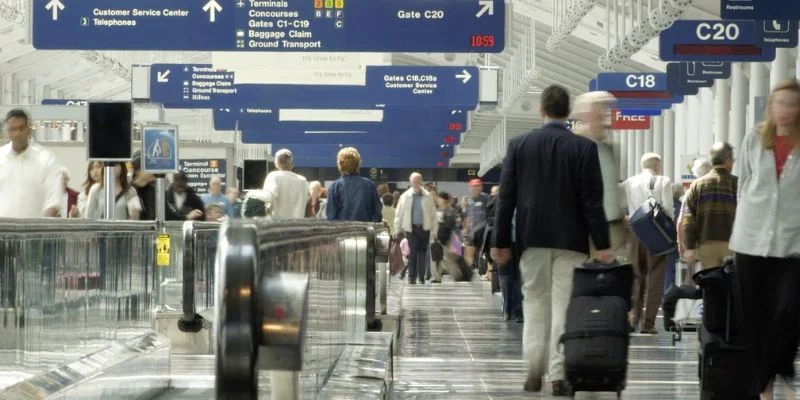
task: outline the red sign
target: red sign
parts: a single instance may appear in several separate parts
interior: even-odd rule
[[[611,110],[611,129],[616,130],[646,130],[650,129],[650,116],[624,115],[617,109]]]

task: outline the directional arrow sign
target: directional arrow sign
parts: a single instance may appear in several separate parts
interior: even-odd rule
[[[222,8],[216,0],[210,0],[203,8],[204,12],[208,13],[210,23],[214,23],[216,20],[216,12],[222,11]]]
[[[50,10],[52,13],[52,20],[57,22],[58,18],[58,14],[59,10],[64,10],[65,7],[63,3],[62,3],[58,0],[51,0],[45,7],[46,10]]]
[[[161,83],[165,83],[169,82],[169,81],[168,77],[171,71],[170,70],[166,70],[164,71],[158,71],[157,74],[157,82]]]
[[[209,65],[154,64],[151,68],[151,101],[169,108],[239,108],[244,105],[271,104],[286,108],[302,108],[312,106],[319,108],[332,108],[357,106],[374,107],[377,103],[389,106],[446,107],[474,110],[479,100],[479,76],[477,67],[366,66],[366,86],[319,85],[233,84],[233,72],[218,70]],[[169,83],[157,82],[158,73],[167,70],[176,71]],[[464,77],[454,77],[465,73],[476,78],[464,81]]]
[[[478,4],[480,8],[476,16],[477,18],[481,18],[484,14],[488,13],[489,16],[494,15],[494,0],[478,0]]]
[[[264,131],[293,131],[352,130],[370,132],[389,132],[393,134],[405,134],[411,132],[443,132],[453,135],[465,132],[467,127],[467,112],[454,113],[448,108],[391,106],[382,108],[361,109],[357,108],[347,109],[340,107],[333,109],[312,108],[307,106],[302,109],[290,109],[260,105],[236,108],[217,108],[213,110],[214,129],[221,130]],[[378,112],[378,118],[367,118]]]
[[[465,69],[463,69],[461,74],[459,74],[455,75],[455,77],[462,80],[462,83],[466,84],[471,78],[473,76]]]
[[[308,52],[407,52],[500,53],[505,47],[505,2],[501,0],[204,0],[73,0],[65,10],[60,0],[31,0],[33,4],[33,44],[36,49],[89,50]]]

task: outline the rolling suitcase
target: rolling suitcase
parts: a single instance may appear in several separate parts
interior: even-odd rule
[[[617,262],[607,265],[591,260],[575,266],[571,299],[567,312],[565,331],[560,340],[564,347],[564,362],[566,379],[575,391],[605,391],[616,392],[619,397],[626,384],[626,379],[630,330],[627,314],[631,306],[633,279],[633,269],[630,263]]]
[[[633,282],[634,277],[633,273],[632,264],[618,261],[609,265],[603,264],[596,261],[588,261],[574,267],[573,286],[571,294],[571,298],[587,296],[610,296],[622,298],[626,301],[628,311],[631,306],[631,302]]]
[[[698,364],[701,389],[701,400],[758,400],[759,396],[752,378],[749,356],[739,326],[740,320],[737,316],[735,277],[735,268],[731,260],[727,260],[723,266],[698,272],[695,276],[695,281],[702,287],[704,304],[703,319],[699,332],[701,345]]]
[[[575,391],[605,391],[616,392],[619,398],[626,384],[629,336],[629,325],[627,317],[628,306],[625,299],[613,296],[580,296],[572,299],[568,308],[565,331],[560,340],[564,347],[564,365],[566,379]]]

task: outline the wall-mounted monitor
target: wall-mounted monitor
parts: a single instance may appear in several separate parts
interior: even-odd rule
[[[130,161],[132,157],[133,108],[132,102],[88,102],[88,119],[87,159],[93,161]]]
[[[263,159],[253,159],[251,160],[244,160],[243,165],[243,190],[262,190],[268,171],[267,161]]]

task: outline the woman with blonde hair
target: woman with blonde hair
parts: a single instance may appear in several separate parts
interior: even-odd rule
[[[382,206],[375,183],[359,174],[361,160],[360,155],[355,148],[349,147],[340,150],[337,156],[337,166],[341,177],[332,183],[328,189],[328,200],[326,206],[327,220],[337,220],[371,222],[380,222],[382,218]]]
[[[734,172],[738,177],[738,201],[730,245],[734,255],[744,331],[749,355],[747,362],[754,380],[753,384],[764,400],[773,399],[773,386],[776,376],[783,378],[784,398],[796,398],[789,383],[795,374],[794,362],[800,343],[800,230],[800,85],[795,78],[779,83],[770,93],[764,122],[744,137]]]

